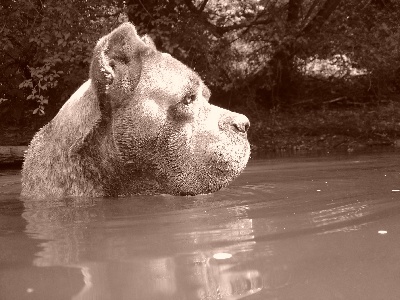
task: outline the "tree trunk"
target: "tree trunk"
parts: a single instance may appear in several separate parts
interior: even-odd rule
[[[303,35],[307,35],[313,31],[315,32],[319,30],[324,23],[336,9],[339,5],[342,0],[326,0],[324,4],[323,4],[321,8],[310,22],[306,25],[302,31]]]
[[[289,100],[291,95],[295,90],[293,84],[293,76],[295,72],[293,60],[295,51],[293,42],[288,42],[280,46],[271,59],[270,64],[272,79],[272,84],[271,95],[272,105],[276,106],[285,102],[286,104]],[[286,28],[287,35],[291,35],[294,31],[299,22],[301,8],[303,0],[289,0],[288,5]]]
[[[290,0],[288,4],[288,11],[287,20],[287,24],[292,26],[297,24],[299,20],[300,12],[303,0]]]
[[[284,48],[280,48],[273,56],[270,61],[271,74],[272,74],[271,83],[272,81],[271,96],[272,106],[276,106],[288,103],[290,98],[294,91],[293,86],[293,77],[294,73],[293,66],[293,59],[294,55],[292,55],[293,51],[291,51],[289,44]]]
[[[296,94],[296,87],[294,78],[296,74],[294,59],[299,49],[295,38],[305,37],[309,37],[316,32],[319,31],[323,24],[336,9],[342,0],[326,0],[320,9],[307,25],[291,39],[287,39],[287,42],[282,44],[277,50],[272,57],[269,64],[272,76],[271,81],[272,82],[271,95],[272,105],[275,106],[289,103],[291,98]],[[302,0],[290,0],[288,4],[287,27],[287,35],[294,35],[289,31],[295,31],[295,27],[299,24],[299,16],[302,4]]]

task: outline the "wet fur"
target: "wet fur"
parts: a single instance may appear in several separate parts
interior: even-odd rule
[[[225,186],[241,172],[246,165],[250,152],[246,134],[249,122],[246,117],[208,104],[210,92],[196,73],[169,55],[159,52],[148,37],[139,38],[133,25],[125,23],[100,40],[95,48],[89,78],[64,105],[54,119],[37,133],[31,142],[26,155],[22,173],[22,196],[109,196],[163,193],[189,195],[213,192]],[[195,99],[192,103],[187,103],[187,99]]]

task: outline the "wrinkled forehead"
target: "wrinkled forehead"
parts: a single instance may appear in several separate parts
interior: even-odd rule
[[[189,93],[196,93],[200,88],[204,97],[209,98],[210,92],[206,85],[203,82],[198,74],[182,63],[167,53],[162,53],[157,51],[146,57],[143,64],[141,80],[149,83],[152,87],[162,91],[162,90],[167,91],[169,95],[174,95],[178,97],[182,97]]]

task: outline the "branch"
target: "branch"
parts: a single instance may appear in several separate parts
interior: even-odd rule
[[[195,13],[197,14],[199,12],[196,6],[195,6],[191,0],[184,0],[184,1],[186,5],[190,11]]]
[[[203,12],[204,8],[208,1],[209,0],[204,0],[201,5],[201,6],[198,10],[191,0],[184,0],[187,7],[192,13],[196,14],[199,20],[209,28],[210,32],[216,36],[221,37],[226,33],[230,31],[239,29],[248,28],[252,26],[261,25],[266,25],[272,23],[273,18],[262,19],[259,21],[259,17],[264,14],[264,11],[260,12],[253,20],[227,26],[219,26],[215,25],[209,21],[207,17]]]
[[[93,7],[88,7],[87,10],[86,14],[91,20],[95,20],[97,18],[106,18],[113,17],[117,16],[123,12],[124,12],[124,8],[116,8],[114,12],[110,12],[100,11],[100,10]]]
[[[202,13],[203,12],[208,1],[209,0],[204,0],[199,9],[199,12]]]
[[[288,5],[287,22],[288,26],[294,25],[298,23],[300,11],[302,3],[302,0],[289,0]]]
[[[257,19],[253,21],[235,24],[227,26],[216,26],[216,31],[221,35],[225,34],[225,33],[230,31],[244,28],[248,28],[252,26],[261,25],[265,25],[269,24],[273,22],[273,18],[266,18],[268,19],[257,20]]]
[[[303,29],[303,33],[307,34],[311,32],[312,31],[316,31],[320,29],[320,28],[329,17],[335,10],[338,7],[342,0],[326,0],[324,4],[323,4],[321,8],[314,17]]]
[[[311,15],[317,5],[319,1],[318,0],[314,0],[310,7],[309,8],[304,18],[305,23]]]

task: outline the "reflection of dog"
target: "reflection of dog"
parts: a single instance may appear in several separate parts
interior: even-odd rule
[[[48,195],[59,196],[67,195],[110,196],[144,193],[193,194],[213,192],[225,186],[243,170],[249,157],[249,145],[246,137],[249,121],[245,116],[222,109],[208,103],[210,92],[196,73],[169,55],[156,50],[151,38],[138,36],[133,25],[125,23],[99,41],[94,51],[89,80],[80,87],[61,109],[55,118],[36,134],[29,147],[23,167],[23,195],[42,196]]]
[[[26,221],[25,234],[38,242],[36,247],[31,247],[34,267],[44,267],[29,276],[24,273],[22,278],[33,277],[28,286],[34,291],[32,295],[35,299],[148,299],[241,299],[259,291],[263,288],[262,274],[250,263],[246,255],[241,255],[238,246],[253,251],[256,244],[252,241],[253,223],[251,219],[239,218],[229,210],[223,209],[219,216],[221,230],[219,234],[206,225],[204,215],[196,217],[196,212],[202,212],[209,208],[209,201],[220,197],[211,195],[195,197],[189,207],[197,209],[175,209],[187,204],[187,200],[178,197],[164,196],[145,196],[117,201],[110,201],[104,198],[96,200],[90,197],[66,198],[55,199],[51,197],[37,201],[22,199],[24,210],[22,216]],[[219,248],[212,247],[213,242],[230,242],[222,250],[239,255],[231,259],[221,260],[213,258],[215,253],[222,252]],[[57,297],[48,298],[47,295],[52,295],[60,290],[65,291]],[[68,267],[70,279],[61,271]],[[19,280],[13,280],[11,287],[21,284]],[[10,287],[7,295],[15,295]],[[236,244],[239,239],[245,243]],[[230,197],[224,192],[222,197]],[[277,276],[271,276],[274,282]],[[26,294],[17,299],[23,299]]]

